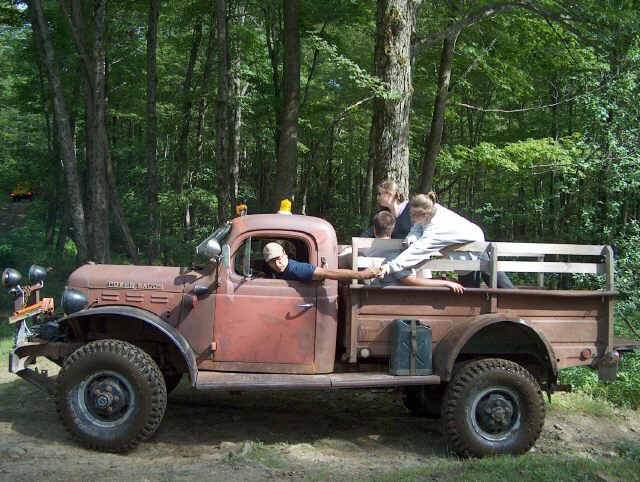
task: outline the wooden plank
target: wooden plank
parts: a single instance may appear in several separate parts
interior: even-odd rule
[[[501,242],[494,242],[500,252],[500,256],[533,256],[547,254],[570,255],[604,256],[606,246],[602,245],[591,245],[569,244],[560,243],[556,244],[546,243],[529,243]],[[360,248],[372,248],[370,247],[395,249],[402,248],[402,240],[385,240],[373,238],[353,238],[353,247],[357,246]],[[484,252],[488,247],[490,242],[473,242],[471,243],[452,245],[443,250],[447,252]]]
[[[610,246],[606,246],[605,249],[606,282],[607,290],[614,291],[614,257],[613,250]]]
[[[604,253],[605,246],[601,245],[558,244],[532,243],[495,242],[501,252],[501,256],[513,256],[529,254],[548,254],[571,255],[602,256]]]
[[[499,254],[500,254],[496,243],[490,243],[490,267],[489,271],[490,281],[490,287],[496,290],[497,286],[497,275],[498,271],[497,266]],[[489,295],[489,309],[491,313],[496,313],[498,300],[497,299],[498,295],[495,291]]]
[[[576,273],[605,274],[605,264],[587,263],[557,262],[543,262],[521,261],[498,261],[497,266],[498,271],[513,272],[536,273]]]
[[[416,265],[415,268],[423,268],[435,271],[488,271],[490,268],[490,261],[470,260],[439,259],[428,259],[421,263]]]
[[[352,237],[352,246],[355,252],[358,249],[376,248],[391,249],[402,249],[403,247],[402,240],[398,239],[388,239],[370,238],[366,238]]]
[[[353,238],[352,243],[352,265],[351,263],[352,270],[357,270],[358,268],[358,248],[356,240],[359,239],[364,239],[362,238]],[[354,279],[351,283],[353,285],[358,285],[358,280]]]

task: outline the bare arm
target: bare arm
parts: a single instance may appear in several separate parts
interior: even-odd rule
[[[437,279],[419,278],[415,276],[411,275],[400,279],[400,283],[404,285],[411,286],[438,287],[447,287],[453,292],[457,294],[462,294],[464,290],[463,286],[456,282],[451,281],[442,279]]]
[[[372,279],[378,274],[379,268],[368,268],[362,271],[356,271],[348,269],[328,269],[317,267],[313,274],[312,279],[315,280],[321,280],[328,279],[342,281],[349,281],[354,279],[361,280]]]

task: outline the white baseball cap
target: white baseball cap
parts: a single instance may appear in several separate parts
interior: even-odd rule
[[[271,242],[266,245],[263,249],[263,255],[266,262],[268,262],[273,259],[282,256],[284,253],[284,249],[279,243]]]

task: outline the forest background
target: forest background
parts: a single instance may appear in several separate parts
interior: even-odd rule
[[[33,262],[52,267],[53,285],[60,284],[75,266],[86,261],[170,265],[191,263],[193,247],[244,203],[251,213],[275,211],[284,196],[293,200],[293,211],[329,219],[343,243],[369,224],[375,209],[375,185],[386,178],[396,179],[407,193],[437,191],[441,203],[481,225],[490,240],[533,242],[611,244],[616,248],[616,285],[621,294],[617,307],[618,335],[631,336],[638,328],[640,245],[640,43],[640,3],[632,0],[556,0],[497,2],[453,0],[325,0],[233,0],[201,1],[13,0],[0,3],[0,192],[25,183],[38,194],[24,225],[0,236],[0,266],[23,268]],[[602,393],[619,404],[640,405],[639,356],[626,356],[623,367],[629,375],[614,384],[602,385],[580,370],[565,375],[586,391]],[[551,282],[594,284],[597,280],[576,277]]]

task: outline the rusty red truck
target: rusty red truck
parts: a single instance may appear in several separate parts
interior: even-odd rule
[[[542,393],[558,390],[558,369],[586,364],[598,369],[602,378],[615,379],[620,341],[614,338],[613,251],[607,246],[517,243],[475,243],[450,249],[489,252],[488,260],[430,259],[425,265],[437,271],[484,270],[495,280],[496,271],[538,273],[535,285],[516,289],[468,288],[461,296],[442,288],[346,284],[328,280],[306,283],[272,278],[261,252],[266,243],[279,241],[292,259],[334,269],[341,261],[335,230],[327,221],[312,216],[265,214],[238,217],[218,228],[195,249],[202,266],[180,267],[83,265],[71,274],[61,300],[64,314],[46,316],[49,305],[39,298],[44,276],[42,268],[32,267],[31,286],[22,289],[18,272],[5,269],[2,282],[16,297],[15,313],[10,320],[18,325],[16,343],[10,354],[10,371],[55,395],[58,414],[71,435],[86,447],[105,451],[126,452],[152,435],[162,420],[169,393],[184,376],[195,389],[226,391],[387,387],[402,390],[404,403],[413,415],[442,418],[443,430],[452,448],[461,455],[479,456],[527,451],[539,437],[546,413]],[[601,274],[603,286],[596,289],[567,290],[545,287],[544,273],[575,273]],[[354,238],[347,262],[355,269],[367,262],[360,248],[397,247],[397,242]],[[37,366],[41,356],[61,366],[56,375]],[[416,332],[430,335],[417,351]],[[394,357],[406,366],[407,370],[390,370]],[[399,335],[393,330],[401,319],[407,329]],[[418,356],[426,356],[428,364],[416,366]],[[397,335],[408,351],[396,348]]]

